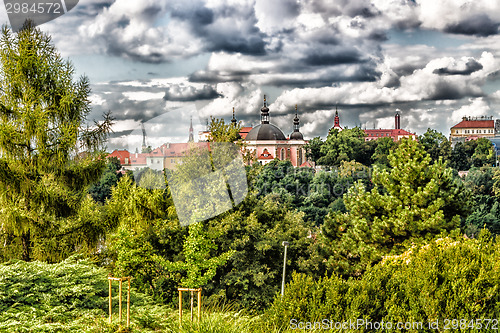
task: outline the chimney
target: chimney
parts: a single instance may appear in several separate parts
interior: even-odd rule
[[[399,111],[397,111],[395,117],[395,129],[400,129],[400,116]]]

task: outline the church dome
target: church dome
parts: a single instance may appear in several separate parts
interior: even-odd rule
[[[303,135],[302,133],[298,131],[295,131],[290,134],[290,140],[303,140]]]
[[[285,136],[281,130],[274,125],[270,124],[263,123],[265,124],[260,124],[255,127],[249,132],[245,138],[246,141],[269,140],[286,140]]]

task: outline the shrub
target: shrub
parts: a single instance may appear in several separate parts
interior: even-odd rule
[[[316,281],[303,274],[294,274],[293,279],[288,285],[283,299],[277,295],[272,306],[264,313],[264,319],[269,327],[284,329],[290,326],[290,319],[307,322],[313,322],[328,319],[334,321],[347,321],[362,318],[376,322],[423,322],[425,328],[428,322],[439,320],[442,328],[444,319],[457,319],[498,318],[500,311],[500,244],[494,241],[489,232],[483,231],[478,239],[461,239],[457,236],[440,238],[425,245],[413,246],[401,255],[384,257],[381,263],[369,268],[361,279],[343,280],[336,276],[326,277]]]

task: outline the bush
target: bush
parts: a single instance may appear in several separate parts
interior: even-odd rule
[[[452,237],[441,238],[421,246],[414,246],[401,255],[384,257],[382,262],[368,269],[361,279],[350,279],[346,281],[336,276],[326,277],[317,281],[302,274],[294,274],[293,279],[287,287],[283,299],[277,295],[272,306],[263,314],[268,326],[280,329],[290,328],[290,319],[306,322],[313,322],[328,319],[336,322],[354,320],[362,318],[376,322],[423,322],[425,328],[428,322],[439,320],[442,328],[444,319],[458,319],[497,318],[500,311],[500,246],[487,231],[483,231],[478,239],[463,239]]]
[[[12,261],[0,265],[0,328],[0,332],[115,332],[118,324],[108,325],[108,275],[105,270],[94,265],[89,260],[78,260],[75,256],[57,264],[50,264],[39,262]],[[131,316],[133,322],[134,314],[142,318],[138,310],[146,305],[151,306],[151,300],[133,290],[131,294]],[[118,285],[114,282],[113,289],[114,319],[117,319],[118,295]],[[164,316],[166,311],[162,310]]]

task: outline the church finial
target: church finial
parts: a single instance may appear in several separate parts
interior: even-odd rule
[[[269,124],[269,109],[267,106],[266,99],[266,95],[264,95],[264,105],[261,109],[261,124]]]
[[[300,122],[298,116],[297,105],[295,105],[295,116],[293,120],[293,131],[290,135],[290,139],[293,140],[303,140],[303,136],[301,132],[300,134],[299,127]]]
[[[235,117],[235,109],[233,106],[232,114],[232,118],[231,120],[232,124],[236,124],[237,121]]]

